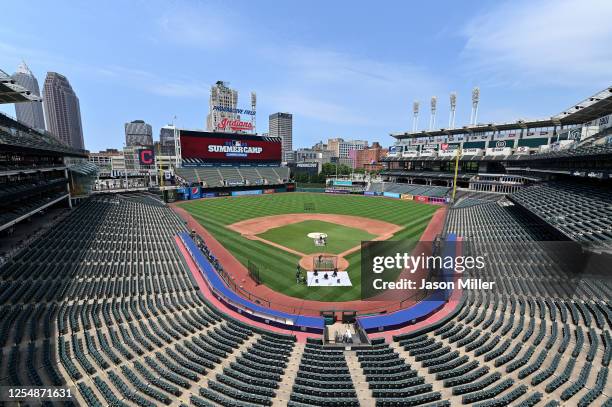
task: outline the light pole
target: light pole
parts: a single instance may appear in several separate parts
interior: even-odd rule
[[[430,121],[429,130],[433,130],[435,128],[436,122],[437,101],[437,97],[432,95],[430,103],[431,111]]]
[[[477,121],[478,107],[480,96],[480,92],[479,87],[474,87],[472,91],[472,107],[470,120],[470,124],[476,125]]]
[[[451,92],[450,95],[450,110],[449,125],[449,129],[454,129],[455,125],[456,104],[457,95],[456,92]]]
[[[419,107],[420,105],[419,101],[414,101],[413,104],[413,122],[412,131],[413,133],[417,131],[418,125]]]

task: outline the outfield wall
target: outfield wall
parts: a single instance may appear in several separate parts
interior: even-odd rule
[[[233,187],[234,188],[216,188],[212,189],[199,186],[187,187],[181,187],[177,189],[177,200],[191,200],[205,198],[210,198],[234,196],[255,195],[261,195],[285,192],[292,192],[296,189],[294,184],[283,184],[285,185],[267,186]]]
[[[286,192],[297,192],[316,193],[361,195],[375,197],[382,197],[405,200],[410,200],[437,205],[445,205],[450,203],[451,197],[432,197],[424,195],[415,195],[403,193],[387,192],[359,191],[352,191],[345,189],[340,189],[331,187],[327,188],[296,188],[296,185],[292,183],[287,184],[274,186],[246,186],[240,187],[212,188],[205,188],[200,186],[182,187],[176,189],[177,200],[191,200],[205,198],[254,195],[262,195]]]

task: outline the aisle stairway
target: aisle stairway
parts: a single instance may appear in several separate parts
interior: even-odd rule
[[[288,362],[282,379],[279,386],[276,397],[273,401],[273,406],[286,406],[290,399],[291,392],[299,369],[300,363],[304,350],[304,343],[296,343]]]
[[[346,351],[345,355],[351,376],[352,381],[356,391],[357,391],[357,396],[362,407],[375,407],[376,402],[369,387],[369,385],[361,367],[355,351]]]

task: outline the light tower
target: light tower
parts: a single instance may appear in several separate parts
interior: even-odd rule
[[[413,104],[413,121],[412,132],[416,132],[417,130],[418,124],[419,108],[420,104],[419,101],[414,101]]]
[[[470,124],[476,125],[475,124],[477,123],[478,107],[480,96],[480,92],[479,87],[474,87],[472,91],[472,108],[471,113]]]
[[[431,99],[430,105],[431,109],[431,113],[430,120],[429,130],[433,130],[435,128],[436,122],[437,99],[437,97],[436,96],[432,96]]]
[[[252,114],[251,118],[253,130],[253,133],[256,133],[256,94],[253,90],[251,93],[251,109],[253,114]]]
[[[456,92],[451,92],[450,95],[450,108],[449,125],[449,129],[454,129],[455,125],[456,106],[456,102],[457,96]]]

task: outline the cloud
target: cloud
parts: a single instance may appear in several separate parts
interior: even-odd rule
[[[283,93],[285,94],[272,95],[266,103],[283,107],[283,110],[290,112],[297,115],[317,120],[323,122],[344,125],[352,124],[353,125],[367,125],[372,124],[371,120],[353,111],[345,105],[338,104],[325,100],[325,98],[315,98],[299,93]]]
[[[182,2],[182,7],[165,10],[163,15],[157,19],[157,26],[161,41],[170,42],[174,44],[191,48],[217,48],[237,42],[240,37],[239,26],[244,22],[234,11],[219,4],[199,3],[187,6]]]
[[[210,86],[201,82],[187,79],[167,78],[152,72],[140,69],[116,65],[107,66],[96,68],[95,71],[98,75],[120,81],[131,87],[135,87],[149,93],[163,96],[187,98],[195,98],[199,99],[208,97]]]
[[[294,75],[300,76],[304,80],[315,83],[368,87],[373,86],[378,87],[395,88],[403,86],[419,87],[432,85],[436,80],[425,72],[425,70],[416,65],[404,64],[396,64],[352,55],[332,50],[303,47],[289,47],[282,51],[282,55],[287,55],[288,67]]]
[[[262,93],[267,95],[267,102],[273,108],[290,111],[297,115],[311,118],[327,123],[346,125],[381,126],[384,122],[401,124],[409,115],[409,107],[415,98],[422,98],[444,88],[442,82],[416,65],[394,63],[362,57],[327,49],[291,46],[284,49],[267,50],[265,59],[275,64],[274,69],[280,73],[274,86],[267,86]],[[281,62],[274,62],[272,55],[285,55]]]
[[[538,85],[577,86],[596,83],[605,86],[609,83],[612,63],[612,25],[609,20],[612,13],[612,3],[608,0],[549,0],[535,1],[521,0],[502,3],[489,12],[476,17],[465,26],[462,33],[467,39],[463,54],[470,73],[475,76],[481,76],[484,81],[504,85]]]

